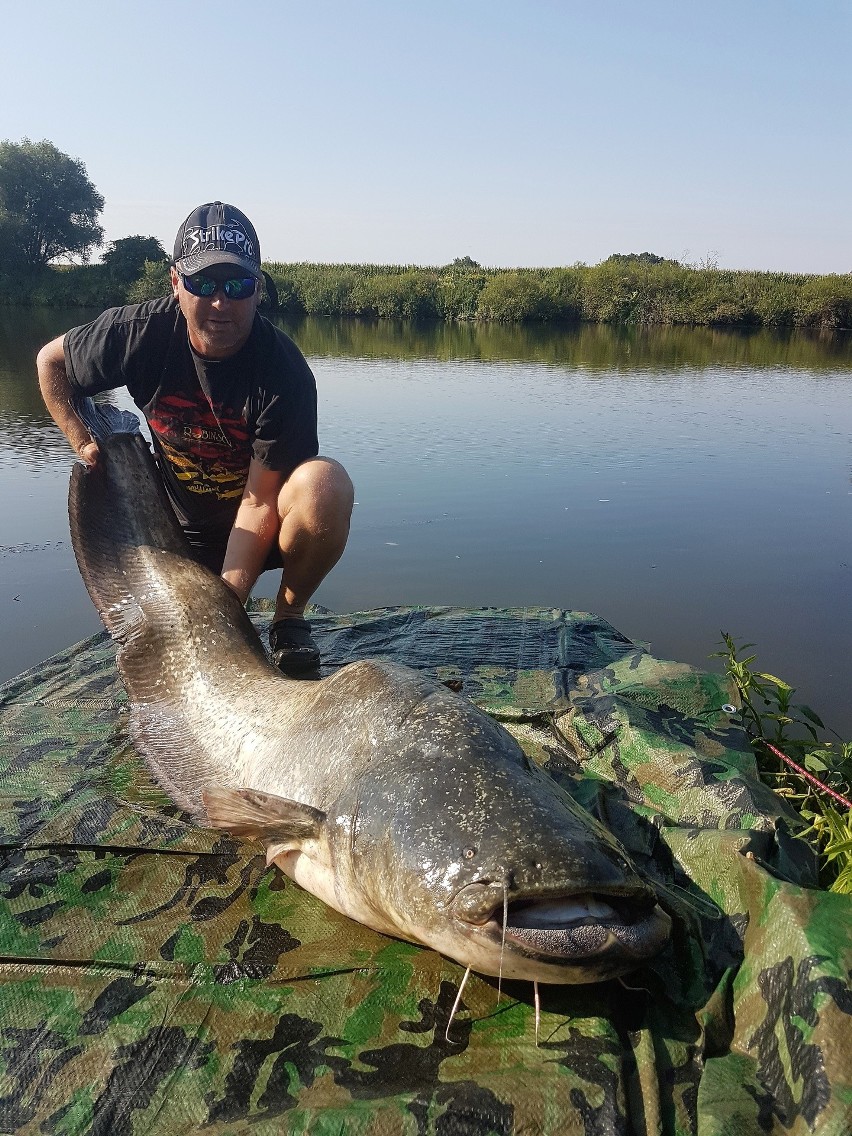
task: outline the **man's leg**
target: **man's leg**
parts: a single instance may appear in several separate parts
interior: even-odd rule
[[[319,654],[303,616],[306,605],[322,581],[341,556],[347,540],[354,496],[351,480],[343,467],[332,459],[318,457],[304,462],[294,470],[280,491],[278,505],[280,520],[279,546],[284,565],[270,637],[273,661],[284,670],[298,671],[318,666]]]

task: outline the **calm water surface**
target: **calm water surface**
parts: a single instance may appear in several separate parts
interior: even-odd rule
[[[544,605],[594,611],[659,655],[711,668],[721,629],[756,644],[760,665],[794,683],[799,695],[846,737],[852,737],[848,658],[852,644],[852,335],[822,340],[677,329],[621,332],[595,326],[576,330],[402,326],[309,320],[284,325],[306,353],[318,379],[321,450],[342,460],[355,480],[357,503],[349,548],[315,600],[338,612],[397,604]],[[78,574],[68,539],[65,499],[72,455],[42,407],[34,377],[33,354],[46,339],[96,313],[20,311],[0,321],[0,576],[0,681],[101,628]],[[275,577],[266,576],[256,594],[273,594]]]

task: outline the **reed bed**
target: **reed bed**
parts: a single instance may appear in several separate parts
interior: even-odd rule
[[[616,256],[595,266],[502,269],[456,264],[440,268],[411,265],[268,263],[264,266],[275,286],[280,311],[310,315],[415,321],[421,320],[558,323],[590,322],[640,326],[674,326],[802,328],[831,330],[852,328],[852,274],[818,275],[730,270],[682,265],[674,261],[644,262],[640,257]],[[166,293],[168,285],[167,267],[149,262],[141,278],[128,286],[114,279],[104,265],[53,267],[25,280],[0,278],[0,295],[7,305],[46,306],[98,306],[139,301]]]

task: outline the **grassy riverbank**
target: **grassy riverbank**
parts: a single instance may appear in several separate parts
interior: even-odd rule
[[[614,257],[595,266],[537,269],[488,269],[464,262],[445,267],[266,263],[266,269],[275,286],[281,311],[312,315],[419,320],[569,323],[587,321],[613,324],[852,329],[852,274],[825,276],[696,268],[669,261],[651,263],[630,256]],[[128,287],[112,278],[105,265],[53,267],[28,280],[0,281],[0,296],[6,305],[47,306],[88,305],[101,307],[163,295],[167,288],[167,268],[149,263],[143,277]]]
[[[587,321],[619,324],[852,328],[852,276],[818,276],[695,269],[670,262],[655,264],[612,260],[593,267],[581,265],[568,268],[492,270],[453,267],[443,268],[271,264],[266,267],[276,285],[283,308],[308,314],[417,319],[562,322]]]

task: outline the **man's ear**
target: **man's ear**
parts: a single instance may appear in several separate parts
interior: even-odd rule
[[[178,292],[179,282],[178,273],[175,267],[171,265],[170,270],[170,275],[174,298],[178,299]]]

